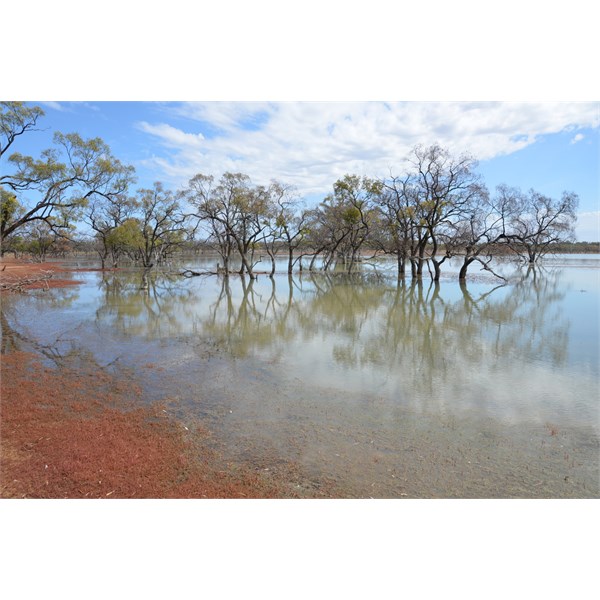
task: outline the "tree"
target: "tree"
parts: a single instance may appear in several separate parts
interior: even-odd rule
[[[127,255],[132,260],[137,262],[141,256],[142,249],[144,246],[144,240],[139,220],[132,217],[124,220],[123,222],[106,233],[104,240],[106,246],[113,257],[115,263],[121,255]]]
[[[30,224],[26,229],[26,233],[24,250],[30,253],[37,262],[44,262],[50,249],[54,246],[59,238],[54,233],[51,227],[44,222],[35,222]]]
[[[208,230],[208,242],[212,244],[220,255],[223,262],[223,272],[228,275],[230,268],[230,260],[235,247],[234,241],[230,232],[233,224],[234,206],[228,201],[229,195],[225,194],[221,199],[216,195],[220,192],[214,191],[214,177],[201,174],[197,174],[189,182],[185,195],[192,206],[196,208],[196,217],[199,225],[205,224]]]
[[[316,251],[311,262],[311,270],[317,255],[324,253],[323,270],[328,270],[335,260],[340,260],[347,271],[351,271],[360,258],[360,252],[370,234],[375,217],[375,198],[381,193],[382,185],[378,181],[355,175],[346,175],[334,183],[334,191],[326,197],[316,210],[311,212],[310,219],[311,243]]]
[[[417,232],[415,191],[411,181],[411,176],[392,177],[388,180],[382,181],[382,193],[376,198],[377,208],[377,226],[373,240],[375,247],[386,254],[396,256],[398,276],[405,277],[406,263],[409,258],[416,255],[418,242]]]
[[[303,210],[297,213],[299,201],[289,196],[290,189],[284,187],[281,194],[277,194],[275,198],[274,215],[274,224],[278,232],[277,235],[287,249],[288,257],[288,265],[287,270],[288,274],[292,273],[294,262],[294,252],[302,243],[308,234],[307,220],[309,211]]]
[[[112,232],[131,217],[135,208],[135,201],[124,194],[116,194],[107,196],[97,196],[90,201],[84,212],[84,220],[94,232],[97,244],[96,248],[101,260],[101,265],[104,269],[107,258],[111,254],[113,267],[117,266],[118,257],[123,252],[119,251],[119,245],[110,242]]]
[[[68,229],[71,222],[77,218],[82,208],[95,196],[111,197],[117,194],[123,194],[133,179],[134,168],[124,165],[112,155],[107,145],[99,138],[84,140],[77,133],[65,134],[57,132],[54,136],[54,147],[43,151],[38,159],[15,152],[7,159],[12,168],[11,173],[0,173],[0,185],[14,193],[18,202],[24,208],[3,223],[2,239],[29,223],[42,221],[55,230]],[[2,144],[0,150],[4,155],[20,135],[34,130],[38,118],[44,114],[38,107],[28,108],[22,103],[8,103],[4,102],[0,114],[0,129],[2,133]]]
[[[463,216],[449,226],[450,231],[444,240],[446,255],[450,256],[461,255],[463,260],[459,273],[459,282],[463,283],[466,279],[469,266],[474,262],[479,262],[484,269],[503,279],[489,267],[492,257],[488,256],[486,261],[483,257],[484,253],[499,242],[501,234],[501,215],[497,204],[491,200],[487,188],[481,185],[478,195],[471,197],[469,205],[464,207]]]
[[[574,227],[576,222],[579,199],[576,193],[564,191],[560,199],[554,199],[544,195],[532,189],[526,194],[522,193],[520,189],[502,185],[498,187],[499,201],[502,207],[503,233],[501,237],[518,256],[532,264],[539,260],[550,248],[551,244],[559,242],[570,241],[575,239]]]
[[[22,208],[17,200],[16,195],[4,189],[4,187],[0,186],[0,238],[1,242],[0,249],[0,255],[3,255],[7,248],[7,242],[11,239],[7,236],[6,231],[8,226],[20,212]]]
[[[186,231],[185,227],[186,217],[182,212],[178,200],[170,190],[165,190],[161,182],[156,182],[151,189],[138,189],[137,207],[140,215],[139,220],[140,229],[143,242],[140,249],[141,253],[140,257],[144,267],[148,268],[163,261],[174,247],[184,242]]]
[[[17,138],[28,131],[36,131],[35,127],[38,119],[44,115],[43,110],[38,106],[28,107],[22,102],[8,102],[4,101],[0,103],[0,158],[6,153]]]
[[[299,201],[293,194],[292,188],[277,181],[272,181],[267,189],[268,205],[261,217],[266,226],[263,237],[263,243],[271,262],[271,269],[270,276],[273,277],[276,268],[275,257],[279,248],[284,247],[287,253],[288,262],[287,269],[288,274],[292,273],[294,262],[294,252],[302,242],[307,233],[306,223],[307,213],[304,209],[298,214]]]
[[[236,248],[241,260],[240,273],[247,272],[251,279],[256,277],[253,271],[253,254],[256,244],[263,240],[264,234],[269,224],[269,215],[272,208],[272,188],[253,185],[249,177],[245,174],[225,172],[215,186],[213,177],[198,174],[190,181],[186,194],[189,201],[196,209],[195,218],[210,223],[211,234],[217,240],[221,254],[225,262],[224,267],[226,274],[229,270],[229,260],[231,248]]]
[[[431,245],[430,259],[434,267],[433,279],[438,282],[441,272],[441,264],[449,257],[445,253],[440,259],[437,255],[444,229],[452,225],[453,221],[460,218],[472,206],[472,199],[482,194],[478,176],[474,171],[477,163],[470,155],[462,155],[456,158],[451,155],[449,151],[436,144],[429,147],[417,146],[413,151],[414,156],[412,163],[415,170],[414,182],[416,190],[416,216],[419,228],[423,227],[425,234],[419,238],[416,275],[421,276],[427,242]]]

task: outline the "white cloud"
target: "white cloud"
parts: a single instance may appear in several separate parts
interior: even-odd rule
[[[56,110],[60,112],[67,112],[70,110],[62,104],[58,102],[54,101],[40,101],[39,104],[46,107]]]
[[[182,131],[167,124],[152,125],[143,121],[137,124],[139,129],[159,138],[164,145],[178,150],[182,153],[201,149],[204,138],[203,134],[190,134]]]
[[[578,218],[576,226],[576,231],[577,241],[586,241],[593,242],[600,241],[600,211],[586,211],[578,214]]]
[[[206,136],[188,133],[165,123],[156,124],[142,123],[139,127],[175,152],[153,160],[172,182],[182,183],[198,172],[217,175],[229,170],[247,173],[257,183],[264,183],[274,178],[296,186],[303,194],[327,192],[336,179],[349,172],[374,176],[387,176],[391,170],[397,173],[403,169],[403,162],[416,143],[430,144],[437,142],[456,152],[468,151],[481,160],[514,152],[534,142],[539,136],[574,128],[597,127],[599,123],[597,103],[435,102],[280,102],[218,102],[190,103],[179,104],[175,113],[205,124]]]
[[[579,133],[572,138],[571,143],[572,144],[574,144],[584,139],[585,136],[583,134]]]

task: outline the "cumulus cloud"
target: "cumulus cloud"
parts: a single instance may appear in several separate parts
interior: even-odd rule
[[[572,138],[571,143],[572,144],[574,144],[584,139],[585,136],[583,134],[579,133]]]
[[[197,173],[219,175],[227,170],[247,173],[256,183],[264,183],[274,178],[295,186],[304,194],[321,193],[329,190],[333,181],[349,172],[374,176],[387,176],[391,172],[400,173],[411,150],[416,143],[431,144],[437,142],[455,152],[468,152],[481,160],[512,153],[533,143],[542,135],[564,131],[570,128],[597,127],[599,122],[597,103],[431,102],[191,102],[178,105],[173,109],[178,117],[185,117],[200,125],[206,136],[193,134],[164,123],[140,123],[139,128],[157,139],[172,152],[151,160],[173,181],[182,182]]]

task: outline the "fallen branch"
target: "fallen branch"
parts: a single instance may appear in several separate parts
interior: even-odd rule
[[[213,271],[205,271],[199,272],[188,269],[185,270],[180,272],[179,275],[189,278],[199,276],[205,276],[214,275],[221,274]]]
[[[47,290],[49,289],[47,281],[53,277],[53,271],[41,271],[41,272],[28,276],[3,276],[0,282],[0,291],[22,292],[26,288],[36,283],[44,282]]]
[[[489,257],[487,261],[484,261],[481,257],[477,257],[475,260],[481,264],[483,269],[484,270],[489,272],[496,277],[504,281],[505,282],[507,282],[507,279],[501,275],[495,272],[489,265],[492,261],[494,257]]]

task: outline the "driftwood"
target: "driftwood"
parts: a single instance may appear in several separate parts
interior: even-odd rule
[[[12,276],[8,275],[3,275],[0,281],[0,291],[22,292],[26,288],[31,285],[43,282],[48,290],[48,280],[53,277],[53,271],[41,271],[34,274],[28,275],[16,275]]]
[[[238,271],[227,271],[224,269],[220,268],[216,271],[202,271],[198,272],[189,269],[179,272],[179,275],[189,278],[199,276],[204,276],[223,275],[227,276],[231,275],[235,276],[246,275],[246,273],[241,273]],[[270,275],[270,273],[266,271],[253,271],[253,276],[255,277],[259,275]]]
[[[205,271],[199,272],[188,269],[185,270],[180,272],[179,275],[189,278],[199,276],[207,276],[221,274],[223,273],[220,270],[219,272],[213,271]]]

